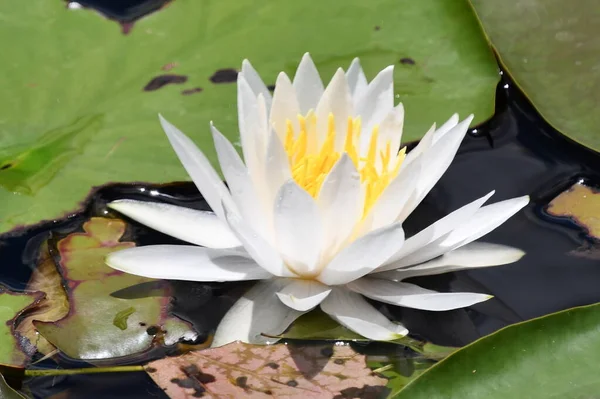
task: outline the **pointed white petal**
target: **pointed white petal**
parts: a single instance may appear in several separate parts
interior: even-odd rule
[[[388,66],[377,75],[369,85],[365,93],[357,103],[356,114],[361,116],[362,120],[361,149],[361,154],[366,154],[369,144],[372,131],[375,125],[379,125],[383,120],[392,110],[394,106],[393,67],[394,66]]]
[[[242,71],[241,73],[244,77],[252,91],[256,97],[260,94],[262,94],[265,100],[266,105],[268,110],[271,106],[272,98],[270,93],[267,87],[264,83],[257,71],[256,71],[248,60],[244,60],[242,63]]]
[[[380,278],[400,281],[410,277],[441,274],[460,270],[490,267],[508,264],[516,262],[526,253],[518,248],[488,243],[474,242],[449,252],[441,256],[415,266],[387,271],[387,272],[370,274],[375,278]]]
[[[401,267],[405,267],[422,263],[435,258],[471,242],[485,235],[497,227],[525,206],[530,199],[526,196],[500,202],[480,208],[474,215],[467,219],[452,231],[409,255],[402,258],[395,264]]]
[[[400,268],[415,264],[412,260],[408,257],[413,254],[418,257],[420,253],[426,252],[428,247],[436,242],[445,238],[452,230],[457,228],[463,223],[474,215],[481,207],[494,193],[494,190],[486,195],[454,211],[435,222],[415,235],[407,239],[402,248],[395,254],[381,267],[375,271],[378,272]]]
[[[352,160],[344,153],[324,180],[317,201],[323,215],[323,223],[325,231],[324,243],[326,243],[325,251],[335,253],[339,248],[350,236],[354,227],[362,215],[364,196],[361,192],[360,177]]]
[[[390,111],[380,124],[378,140],[378,148],[382,150],[386,148],[387,144],[389,143],[391,150],[396,155],[400,149],[404,120],[404,106],[400,103],[391,111]],[[380,163],[382,158],[377,158]],[[392,161],[396,159],[396,157],[392,157]],[[388,165],[380,165],[384,167]]]
[[[415,191],[420,177],[422,166],[420,160],[407,165],[405,170],[397,175],[384,190],[370,211],[372,215],[371,229],[376,229],[386,225],[397,219],[406,204],[413,200],[415,195]]]
[[[242,217],[260,234],[264,236],[266,230],[264,214],[261,207],[251,179],[248,170],[244,164],[233,146],[211,123],[211,129],[221,169],[229,186],[232,197],[241,213]]]
[[[455,113],[441,126],[435,132],[433,137],[432,144],[434,144],[459,123],[459,115]]]
[[[332,318],[345,327],[371,340],[384,341],[394,340],[402,337],[408,334],[408,330],[400,324],[393,323],[358,294],[341,287],[335,287],[331,292],[321,303],[321,309]]]
[[[359,58],[354,58],[346,74],[347,79],[349,86],[350,92],[353,98],[354,104],[356,105],[358,101],[362,98],[368,86],[368,82],[362,68],[360,64]]]
[[[233,281],[265,279],[273,276],[262,268],[244,252],[239,250],[215,249],[192,246],[168,245],[151,245],[153,246],[137,247],[111,253],[106,258],[106,264],[113,268],[128,273],[151,278],[210,282],[211,281]]]
[[[431,147],[435,133],[436,129],[436,124],[434,123],[415,147],[409,152],[407,154],[403,162],[403,168],[405,167],[417,159],[419,159],[422,154]]]
[[[375,300],[399,306],[423,310],[434,311],[446,311],[470,306],[477,303],[485,301],[493,297],[489,295],[477,293],[442,293],[422,288],[413,284],[397,282],[387,280],[371,278],[363,278],[348,284],[347,287],[353,291]]]
[[[278,298],[286,305],[291,308],[300,311],[307,311],[312,309],[318,305],[328,296],[332,289],[314,280],[290,280],[290,283],[277,293]]]
[[[232,248],[242,245],[227,225],[218,218],[214,213],[162,203],[124,199],[111,202],[107,206],[151,228],[163,233],[187,242],[211,248]]]
[[[336,285],[345,284],[369,273],[374,270],[382,264],[393,254],[399,250],[404,242],[404,233],[400,223],[396,223],[373,231],[359,238],[338,253],[332,261],[326,266],[317,279],[321,282],[327,285]]]
[[[315,109],[324,91],[324,87],[317,69],[309,53],[305,53],[299,65],[294,78],[293,85],[295,89],[301,114],[304,115],[311,109]]]
[[[265,99],[262,93],[257,97],[250,86],[244,75],[239,73],[237,81],[238,121],[240,136],[245,163],[249,170],[253,178],[260,174],[263,163],[267,135],[266,108]]]
[[[323,143],[328,131],[328,122],[329,114],[333,114],[335,118],[336,142],[336,149],[340,149],[344,142],[347,129],[348,119],[353,114],[352,110],[353,108],[348,85],[344,71],[340,68],[336,72],[324,92],[318,104],[315,112],[317,119],[317,134],[319,146]]]
[[[259,235],[233,210],[226,206],[224,206],[226,220],[230,228],[242,244],[250,256],[262,267],[273,275],[281,277],[294,277],[294,274],[287,268],[279,254],[264,238]]]
[[[406,206],[401,213],[398,220],[405,220],[408,216],[421,202],[446,171],[448,167],[451,163],[465,135],[473,116],[471,115],[444,135],[423,154],[423,169],[418,183],[416,199]]]
[[[221,203],[226,202],[233,206],[233,203],[229,192],[219,176],[206,157],[194,143],[184,134],[160,115],[159,116],[160,122],[173,148],[177,154],[182,164],[209,205],[216,215],[222,220],[224,220],[224,212]]]
[[[320,211],[314,199],[292,179],[283,185],[277,195],[274,206],[274,218],[275,234],[277,242],[277,248],[283,257],[286,264],[299,275],[306,275],[314,273],[317,269],[324,237]]]
[[[261,334],[274,335],[281,334],[290,324],[305,312],[296,311],[285,305],[277,298],[276,294],[287,283],[283,278],[259,282],[241,297],[226,314],[218,326],[211,347],[222,346],[235,341],[240,341],[255,344],[275,343],[277,339],[267,337]]]
[[[282,143],[286,139],[287,121],[291,122],[293,130],[297,135],[299,131],[299,125],[298,116],[300,113],[300,108],[296,96],[296,92],[288,76],[282,71],[277,78],[270,115],[271,126],[275,129]]]

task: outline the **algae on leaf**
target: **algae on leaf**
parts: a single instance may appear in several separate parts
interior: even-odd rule
[[[109,182],[148,181],[158,183],[183,179],[186,175],[158,125],[157,114],[162,113],[194,138],[215,162],[208,125],[211,119],[231,138],[237,137],[235,72],[245,57],[251,60],[269,84],[274,83],[278,70],[293,72],[302,53],[309,51],[328,81],[337,65],[348,65],[354,56],[360,56],[369,78],[386,65],[396,64],[395,81],[399,99],[405,103],[407,114],[405,141],[420,138],[434,121],[443,122],[454,112],[475,114],[478,122],[492,116],[497,73],[493,57],[466,2],[392,0],[328,2],[313,0],[293,2],[178,0],[137,22],[126,36],[117,24],[88,9],[67,9],[62,1],[33,0],[28,2],[5,2],[0,5],[0,15],[11,15],[0,26],[0,40],[5,40],[0,71],[9,78],[0,81],[3,97],[0,106],[0,201],[3,205],[0,233],[18,226],[56,218],[76,209],[92,187]],[[167,84],[149,92],[143,89],[168,69],[168,74],[179,76],[178,84]]]

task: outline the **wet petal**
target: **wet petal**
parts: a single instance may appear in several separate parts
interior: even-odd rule
[[[295,89],[301,114],[304,115],[310,110],[315,110],[318,103],[324,91],[324,87],[317,69],[309,53],[305,53],[299,65],[294,78],[293,85]]]
[[[200,281],[208,282],[213,281],[234,281],[251,280],[271,278],[273,276],[262,268],[245,252],[238,250],[221,250],[191,246],[169,245],[151,245],[153,246],[137,247],[111,253],[106,258],[106,264],[117,270],[132,274],[151,278],[177,280]]]
[[[227,202],[231,206],[234,205],[228,190],[217,173],[201,150],[184,134],[160,115],[159,116],[160,122],[173,148],[177,154],[182,164],[209,205],[214,212],[220,219],[224,221],[224,211],[222,206],[222,202]]]
[[[293,309],[300,311],[307,311],[312,309],[318,305],[328,296],[332,289],[314,280],[290,280],[292,281],[276,294],[282,303]]]
[[[163,233],[187,242],[211,248],[231,248],[241,246],[240,242],[226,224],[219,219],[214,213],[187,208],[169,204],[125,199],[111,202],[108,207],[117,211],[144,225]]]
[[[369,273],[374,270],[386,261],[389,257],[400,249],[404,242],[404,233],[400,223],[396,223],[373,231],[359,238],[340,251],[330,263],[326,266],[317,279],[321,282],[327,285],[336,285],[345,284]]]
[[[239,341],[256,344],[275,343],[277,339],[267,337],[261,334],[274,335],[281,334],[290,324],[305,312],[295,310],[283,304],[276,295],[287,283],[283,278],[259,282],[241,297],[226,314],[218,326],[211,347],[222,346],[235,341]]]
[[[375,300],[398,306],[431,311],[444,311],[467,307],[492,298],[490,295],[477,293],[442,293],[422,288],[416,285],[412,284],[372,278],[362,278],[347,285],[347,287],[353,291]]]
[[[294,181],[290,180],[281,187],[276,198],[274,208],[274,217],[275,235],[278,249],[287,264],[297,273],[304,275],[314,273],[317,269],[324,237],[320,211],[314,199]]]
[[[321,303],[321,309],[332,318],[345,327],[371,340],[384,341],[394,340],[403,337],[409,332],[404,326],[392,322],[365,300],[362,296],[344,288],[336,287],[331,292]]]

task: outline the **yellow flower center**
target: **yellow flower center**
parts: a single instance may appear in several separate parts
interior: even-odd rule
[[[316,134],[316,115],[311,111],[306,116],[298,115],[299,132],[295,132],[291,121],[287,120],[286,134],[284,147],[289,159],[293,179],[312,196],[316,198],[327,175],[344,152],[351,158],[360,175],[361,182],[364,186],[365,197],[363,215],[365,216],[385,189],[397,174],[404,159],[406,147],[401,150],[397,157],[393,157],[393,152],[398,149],[391,148],[390,140],[378,149],[379,126],[375,126],[371,133],[368,150],[365,156],[360,157],[360,146],[361,123],[360,117],[355,118],[349,117],[345,134],[345,139],[342,152],[336,151],[335,145],[336,139],[335,119],[333,114],[328,115],[328,131],[324,141],[318,149]]]

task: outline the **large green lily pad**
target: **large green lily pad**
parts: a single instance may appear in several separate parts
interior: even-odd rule
[[[597,27],[600,22],[600,9],[595,1],[580,0],[567,3],[559,0],[470,0],[492,44],[498,52],[501,61],[509,73],[547,122],[570,138],[600,152],[600,115],[597,110],[600,87],[600,67],[598,63],[600,44]]]
[[[94,360],[127,356],[145,351],[155,343],[173,344],[183,337],[191,338],[195,335],[188,324],[168,315],[170,301],[169,290],[164,282],[118,272],[105,265],[104,258],[108,253],[136,246],[131,242],[120,242],[126,226],[122,220],[95,217],[84,223],[84,233],[73,233],[57,243],[60,259],[60,271],[66,282],[70,306],[67,316],[57,321],[33,321],[33,325],[50,343],[72,358]]]
[[[0,284],[0,365],[4,365],[20,367],[24,366],[27,362],[29,357],[17,341],[13,333],[15,326],[15,322],[19,315],[31,306],[42,299],[43,294],[39,292],[25,293],[19,293],[13,292]]]
[[[430,369],[405,388],[397,397],[409,399],[491,399],[518,398],[541,399],[570,399],[597,398],[600,391],[598,356],[600,352],[600,305],[592,305],[565,311],[507,327],[454,353]]]
[[[20,225],[58,217],[75,209],[93,186],[116,181],[149,181],[158,183],[188,178],[159,127],[156,114],[160,112],[190,135],[216,161],[208,128],[211,119],[231,138],[237,138],[235,83],[213,83],[210,79],[218,70],[239,67],[243,58],[249,58],[269,83],[274,83],[278,70],[293,72],[302,54],[309,50],[328,80],[337,66],[347,66],[353,57],[360,56],[370,79],[384,66],[395,63],[397,91],[407,110],[406,141],[420,137],[433,121],[442,122],[454,112],[476,113],[476,123],[492,116],[496,67],[488,47],[466,2],[393,0],[326,2],[314,0],[295,2],[176,0],[161,10],[137,22],[129,34],[123,35],[118,25],[87,9],[67,9],[62,1],[33,0],[28,2],[1,2],[0,15],[7,15],[0,26],[3,53],[0,110],[0,202],[3,206],[0,233]],[[178,75],[174,83],[149,91],[143,90],[153,78],[163,74]]]

